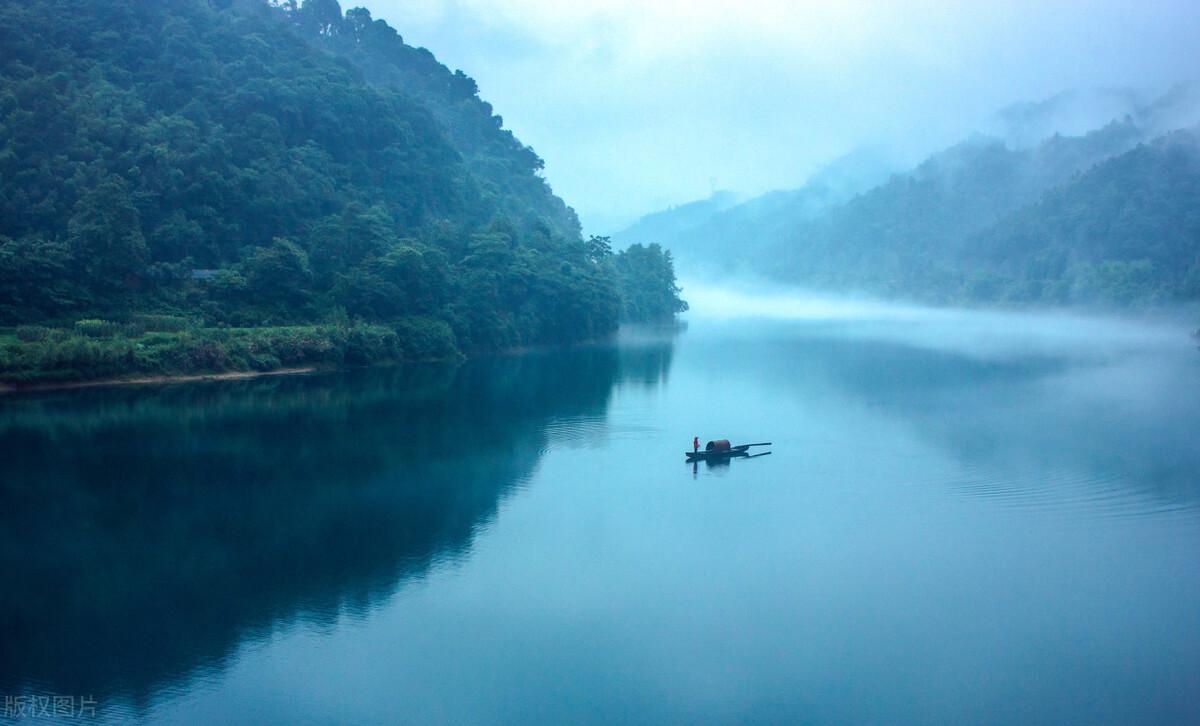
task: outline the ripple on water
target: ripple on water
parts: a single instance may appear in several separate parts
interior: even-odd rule
[[[968,467],[943,483],[957,494],[1027,511],[1043,512],[1072,517],[1107,518],[1146,517],[1197,520],[1200,515],[1200,502],[1147,488],[1144,483],[1118,472],[1093,472],[1064,468],[1053,468],[1035,472],[1001,473],[990,467]]]
[[[545,426],[546,444],[539,451],[539,457],[557,445],[575,447],[601,445],[613,439],[640,438],[659,430],[649,422],[629,422],[615,423],[602,415],[578,415],[553,419]]]

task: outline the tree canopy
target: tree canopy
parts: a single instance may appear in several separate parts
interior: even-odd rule
[[[594,256],[581,238],[577,218],[541,177],[541,160],[505,128],[467,75],[444,68],[428,51],[407,46],[395,31],[360,8],[343,13],[336,0],[271,0],[126,2],[122,0],[0,0],[0,311],[0,325],[65,324],[88,318],[123,320],[134,314],[157,313],[184,317],[202,326],[276,326],[350,320],[384,324],[404,334],[431,324],[448,330],[457,349],[468,353],[526,344],[580,341],[615,329],[622,306],[612,260]]]

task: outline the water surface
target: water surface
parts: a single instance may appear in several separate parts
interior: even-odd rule
[[[708,322],[681,333],[629,332],[616,344],[477,361],[462,366],[382,369],[261,380],[67,392],[0,399],[0,563],[7,582],[0,596],[0,694],[88,694],[103,720],[228,723],[529,722],[1183,723],[1200,721],[1200,458],[1195,423],[1200,404],[1200,356],[1181,331],[1137,324],[971,315]],[[693,437],[775,442],[770,456],[694,468],[681,455]]]

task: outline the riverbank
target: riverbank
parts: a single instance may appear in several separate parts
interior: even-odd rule
[[[156,329],[99,321],[81,321],[71,328],[24,327],[0,332],[0,385],[6,391],[185,380],[200,380],[217,377],[240,377],[320,368],[453,359],[461,357],[450,331],[443,325],[408,324],[397,327],[362,323],[248,328],[206,328],[181,326],[174,331],[161,324]]]
[[[0,396],[7,394],[77,389],[99,387],[167,384],[230,380],[311,373],[319,369],[315,366],[258,371],[233,371],[220,373],[146,376],[131,378],[112,378],[63,383],[49,383],[22,385],[13,385],[0,382]]]
[[[178,331],[130,329],[129,325],[87,320],[73,329],[25,326],[0,330],[0,394],[111,386],[226,380],[401,363],[433,363],[465,360],[467,356],[454,345],[453,335],[435,325],[421,326],[411,319],[398,328],[361,323],[251,328],[185,328]],[[619,334],[627,338],[658,337],[665,331],[679,332],[688,326],[677,319],[667,323],[631,323],[623,325]],[[556,348],[562,345],[537,344],[474,352],[471,357],[508,356]],[[609,335],[568,345],[599,344],[612,339]]]

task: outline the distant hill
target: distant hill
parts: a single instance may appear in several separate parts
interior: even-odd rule
[[[970,271],[965,281],[967,295],[973,299],[1055,302],[1163,303],[1200,300],[1200,130],[1176,131],[1098,165],[1036,201],[1009,214],[969,241],[963,250],[959,266]]]
[[[613,235],[616,246],[635,244],[661,244],[674,252],[681,268],[691,275],[704,277],[719,274],[728,268],[731,258],[762,247],[765,241],[780,238],[795,226],[816,216],[825,209],[845,201],[885,180],[894,169],[896,162],[878,149],[863,148],[837,159],[819,171],[800,189],[771,192],[734,205],[734,195],[725,191],[711,198],[647,215],[630,227]]]
[[[886,183],[795,227],[780,239],[765,241],[760,253],[773,261],[769,272],[780,279],[821,288],[850,289],[893,295],[917,294],[931,299],[956,288],[954,261],[965,239],[983,230],[1009,212],[1037,200],[1045,192],[1071,179],[1074,175],[1135,145],[1142,138],[1139,129],[1129,122],[1115,123],[1082,137],[1054,137],[1033,148],[1013,150],[994,138],[978,137],[938,153],[907,174],[894,176]]]
[[[1200,249],[1194,219],[1200,210],[1188,149],[1195,135],[1187,131],[1163,135],[1161,130],[1200,119],[1200,87],[1181,84],[1162,97],[1083,137],[1055,135],[1037,145],[1019,148],[982,136],[937,154],[913,170],[791,229],[785,237],[767,240],[761,253],[750,258],[773,261],[755,270],[790,284],[932,301],[1037,302],[1125,305],[1197,299],[1197,292],[1187,278]]]
[[[1016,103],[999,110],[981,131],[1002,141],[1011,148],[1025,148],[1036,145],[1055,135],[1082,136],[1113,121],[1133,117],[1144,107],[1146,99],[1140,93],[1128,88],[1071,89],[1039,101]]]
[[[937,153],[906,173],[857,176],[860,183],[833,187],[818,175],[798,191],[776,192],[710,215],[703,221],[662,240],[687,275],[718,278],[748,273],[815,289],[942,302],[1147,304],[1200,297],[1191,280],[1200,245],[1194,230],[1200,206],[1188,150],[1194,132],[1170,133],[1200,122],[1200,85],[1182,84],[1147,103],[1128,90],[1064,94],[1040,103],[1014,106],[998,114],[1005,138],[978,135]],[[1078,129],[1112,113],[1118,116],[1081,135],[1052,134],[1033,144],[1028,139],[1049,129]]]
[[[652,244],[674,239],[708,222],[715,216],[736,204],[736,195],[727,191],[716,191],[707,199],[695,201],[643,216],[631,226],[612,235],[613,243],[619,247],[625,247],[634,244]]]

